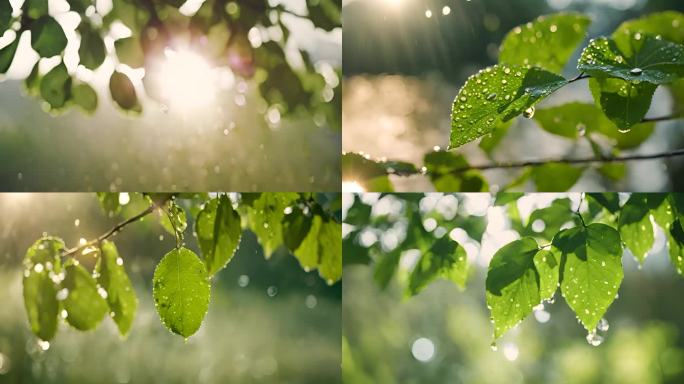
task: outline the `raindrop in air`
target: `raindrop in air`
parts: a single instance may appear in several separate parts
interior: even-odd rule
[[[523,112],[523,117],[527,119],[530,119],[534,117],[535,111],[535,107],[533,106]]]

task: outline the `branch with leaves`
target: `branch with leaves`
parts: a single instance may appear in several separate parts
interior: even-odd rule
[[[570,189],[586,170],[578,165],[594,162],[599,173],[609,181],[619,181],[627,174],[623,161],[640,160],[639,156],[621,155],[622,151],[636,149],[654,133],[656,123],[680,118],[684,92],[684,13],[668,11],[625,22],[616,29],[611,36],[592,39],[582,52],[576,68],[580,74],[568,80],[560,74],[584,39],[591,21],[588,16],[576,13],[562,13],[544,16],[515,28],[506,35],[500,47],[499,63],[481,70],[469,78],[459,91],[452,105],[449,149],[453,150],[480,138],[479,147],[490,157],[508,132],[516,117],[532,119],[545,131],[578,144],[581,139],[589,142],[594,158],[580,160],[546,159],[530,162],[515,162],[508,166],[495,163],[484,166],[470,166],[465,158],[457,154],[426,154],[423,171],[430,176],[436,190],[448,192],[488,191],[488,182],[478,171],[499,168],[526,168],[510,185],[516,188],[532,177],[538,190],[560,192]],[[367,190],[384,191],[393,190],[386,174],[412,175],[411,165],[397,161],[368,163],[353,158],[351,154],[343,173],[344,180],[355,181]],[[594,100],[593,104],[573,102],[537,110],[535,105],[568,85],[586,79]],[[661,86],[666,87],[674,99],[675,110],[667,116],[647,117],[655,90]],[[681,155],[679,150],[650,155],[645,158],[665,158]],[[554,175],[555,183],[537,182],[550,174]],[[396,166],[403,168],[398,172],[381,172]]]
[[[280,193],[213,195],[202,194],[131,194],[130,199],[145,208],[90,241],[83,240],[75,247],[69,249],[61,238],[45,235],[29,248],[24,259],[24,276],[23,281],[24,301],[31,330],[44,343],[55,337],[61,319],[77,330],[94,330],[107,314],[114,320],[122,336],[127,336],[137,309],[138,299],[112,237],[133,224],[155,214],[163,228],[176,237],[176,247],[162,257],[155,270],[153,280],[153,298],[162,323],[172,332],[187,338],[199,329],[209,307],[211,278],[225,268],[236,254],[244,231],[249,229],[257,236],[267,259],[276,252],[291,253],[306,271],[316,270],[329,285],[341,279],[341,203],[340,194]],[[105,212],[112,216],[122,211],[119,193],[99,193],[98,197]],[[194,230],[201,256],[185,246],[184,237],[188,227],[188,215],[194,222]]]
[[[684,194],[632,194],[625,199],[613,193],[582,195],[577,206],[567,197],[553,200],[549,206],[532,211],[527,219],[520,216],[518,201],[524,194],[502,193],[492,197],[490,205],[505,209],[511,229],[518,233],[519,237],[497,250],[489,262],[486,280],[486,300],[493,324],[493,337],[495,341],[541,306],[552,304],[558,290],[588,333],[587,341],[596,346],[604,339],[596,332],[605,330],[605,314],[616,298],[623,278],[623,255],[632,255],[640,264],[644,263],[655,243],[654,223],[663,230],[667,238],[670,260],[678,274],[684,276]],[[356,194],[342,221],[350,227],[344,239],[344,265],[364,264],[372,266],[377,283],[384,289],[395,278],[403,285],[407,296],[415,296],[437,279],[445,279],[465,288],[472,268],[464,244],[481,244],[487,227],[487,217],[468,214],[461,208],[468,195],[388,194],[380,197],[384,206],[399,207],[391,212],[375,215],[371,204]]]
[[[25,83],[28,94],[43,100],[52,112],[62,112],[74,105],[91,114],[98,108],[99,94],[92,85],[94,77],[104,70],[109,78],[109,93],[113,102],[125,112],[142,113],[142,95],[167,105],[170,95],[162,93],[160,84],[170,81],[160,74],[160,64],[168,50],[190,49],[208,62],[211,68],[227,68],[235,75],[246,80],[252,79],[267,103],[284,115],[315,109],[325,116],[331,126],[339,127],[340,87],[330,74],[321,70],[307,52],[290,38],[290,32],[282,16],[288,12],[284,5],[272,5],[264,0],[237,3],[224,0],[205,0],[194,10],[184,7],[185,1],[113,0],[110,8],[97,5],[95,0],[68,0],[69,9],[49,12],[48,0],[27,0],[17,9],[8,1],[0,2],[0,34],[14,35],[14,39],[0,48],[0,74],[6,73],[17,56],[21,37],[30,33],[31,48],[39,57]],[[326,32],[341,28],[341,3],[332,0],[306,1],[307,18],[318,28]],[[67,38],[73,31],[77,36],[78,60],[76,64],[64,59],[67,45],[75,44]],[[68,30],[68,24],[58,21],[68,13],[78,15],[80,21],[74,30]],[[290,57],[298,57],[301,64],[290,63]],[[141,86],[137,78],[142,69],[144,73]],[[249,39],[249,31],[260,39]],[[189,74],[199,68],[185,68]],[[334,73],[339,78],[342,70],[336,69]],[[266,29],[279,32],[266,34]],[[286,54],[286,46],[294,49]],[[113,45],[105,42],[114,38]]]

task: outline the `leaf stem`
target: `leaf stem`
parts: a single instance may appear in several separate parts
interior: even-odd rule
[[[132,217],[119,223],[101,235],[94,239],[70,249],[65,250],[61,255],[61,257],[66,257],[75,254],[88,247],[93,246],[117,234],[125,227],[144,218],[146,216],[153,212],[158,206],[153,202],[148,208]]]
[[[680,119],[682,118],[682,115],[678,114],[671,114],[673,115],[669,115],[651,118],[646,118],[642,119],[641,123],[653,122],[657,122],[673,120]]]
[[[592,77],[589,75],[587,75],[583,72],[576,77],[569,80],[568,79],[568,84],[576,82],[581,80],[586,79]]]

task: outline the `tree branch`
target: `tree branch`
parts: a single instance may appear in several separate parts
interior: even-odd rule
[[[642,155],[634,155],[615,157],[609,157],[601,158],[597,157],[573,159],[554,159],[538,160],[519,162],[498,163],[483,165],[478,165],[459,168],[455,169],[450,172],[443,174],[433,174],[436,175],[457,174],[471,170],[475,170],[510,169],[519,168],[540,166],[551,163],[574,164],[609,163],[635,161],[650,160],[680,156],[684,156],[684,149],[654,154]],[[410,176],[420,174],[425,175],[426,173],[419,172],[413,173],[409,173],[389,172],[389,174],[400,176]]]
[[[109,238],[115,235],[128,225],[138,221],[142,219],[146,216],[153,212],[157,208],[156,204],[152,203],[148,208],[132,217],[121,222],[116,225],[98,237],[85,243],[70,249],[65,250],[61,255],[63,257],[69,256],[79,252],[88,247],[96,245]]]

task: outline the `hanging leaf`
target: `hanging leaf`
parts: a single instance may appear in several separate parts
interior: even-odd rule
[[[512,242],[498,250],[494,255],[489,265],[486,281],[486,301],[491,313],[491,318],[494,324],[494,338],[497,339],[531,313],[533,308],[541,302],[539,282],[540,278],[534,262],[535,256],[539,251],[537,243],[533,238],[524,238]]]
[[[49,341],[54,337],[57,331],[58,321],[59,303],[57,299],[57,290],[54,279],[61,270],[59,254],[64,248],[64,242],[60,239],[52,237],[44,237],[35,242],[27,251],[24,260],[23,295],[27,316],[32,332],[42,340]]]
[[[56,20],[49,16],[43,16],[31,24],[31,44],[34,50],[42,57],[51,57],[62,53],[66,47],[67,43],[67,38],[61,26]]]
[[[614,300],[617,294],[623,278],[621,242],[619,232],[606,224],[594,223],[584,227],[576,227],[561,231],[553,238],[553,245],[562,252],[563,263],[561,273],[561,291],[566,301],[586,329],[590,332],[594,331],[598,323]]]
[[[72,86],[71,92],[72,98],[74,103],[82,108],[85,112],[92,113],[97,109],[98,103],[98,98],[97,94],[93,88],[89,84],[85,83],[80,83]],[[118,193],[116,197],[118,200]]]
[[[210,277],[223,268],[229,263],[237,250],[239,245],[242,233],[240,218],[239,214],[233,209],[231,200],[225,195],[221,195],[219,198],[210,200],[198,215],[195,230],[207,270]]]
[[[130,280],[123,264],[123,259],[119,256],[118,251],[113,242],[107,241],[103,241],[101,248],[101,259],[97,265],[98,279],[98,283],[107,293],[106,299],[110,311],[110,315],[117,325],[119,331],[122,336],[126,336],[129,331],[136,313],[138,304],[138,300]]]
[[[407,288],[407,294],[413,296],[419,293],[432,282],[440,278],[448,280],[453,282],[464,289],[468,274],[468,268],[467,255],[464,248],[459,244],[445,235],[444,237],[437,239],[427,252],[423,253],[413,270],[409,276]]]
[[[321,277],[325,279],[330,286],[335,282],[340,280],[342,276],[342,242],[341,235],[342,231],[341,224],[331,220],[323,220],[318,231],[319,253],[319,273]]]
[[[200,327],[208,308],[210,296],[210,289],[208,277],[205,266],[196,254],[187,248],[179,248],[171,251],[165,255],[155,269],[153,280],[153,294],[157,311],[164,325],[172,332],[187,338],[195,333]]]
[[[635,126],[642,121],[650,108],[652,98],[656,90],[657,86],[649,83],[635,83],[629,82],[616,78],[598,78],[589,80],[589,86],[596,103],[602,110],[607,117],[614,123],[620,133],[625,133],[638,127],[641,131],[644,125]]]
[[[630,20],[623,23],[613,32],[612,37],[619,49],[627,54],[632,54],[633,40],[641,40],[643,36],[648,35],[654,37],[660,36],[664,40],[680,44],[684,44],[684,14],[674,11],[666,11],[647,15],[638,19]]]
[[[539,291],[541,300],[551,300],[558,288],[559,278],[560,256],[555,250],[540,250],[534,257],[534,263],[539,275]]]
[[[41,81],[40,86],[41,96],[46,100],[52,109],[59,109],[64,107],[71,96],[71,88],[72,80],[64,63],[60,63],[46,74]]]
[[[87,270],[79,264],[71,263],[65,267],[65,277],[60,287],[67,294],[62,303],[67,316],[66,320],[70,325],[79,330],[88,330],[93,329],[101,322],[108,310],[108,305],[104,298],[107,293],[103,288],[98,286],[95,280]]]
[[[533,115],[532,107],[537,103],[560,88],[567,84],[567,80],[560,76],[539,68],[526,68],[517,66],[498,65],[484,69],[470,77],[457,96],[452,107],[452,124],[450,148],[456,148],[485,135],[492,133],[501,124],[523,113],[530,117]]]
[[[646,200],[646,196],[642,194],[632,194],[627,202],[621,208],[618,226],[621,238],[627,247],[642,265],[654,242],[654,234],[652,225],[650,219],[650,211]]]
[[[106,55],[106,50],[104,42],[99,32],[92,27],[88,22],[80,23],[78,30],[81,36],[81,40],[78,52],[80,59],[80,64],[89,69],[94,70],[101,66],[105,59]]]
[[[19,42],[19,38],[15,38],[11,43],[0,49],[0,74],[3,74],[7,72],[11,65],[15,55]]]
[[[283,232],[284,242],[286,246],[290,251],[294,251],[299,248],[299,247],[310,231],[312,224],[312,217],[308,215],[298,208],[294,208],[290,213],[285,215],[283,222]]]
[[[284,210],[297,200],[299,196],[295,193],[264,193],[258,199],[254,201],[252,206],[248,212],[248,221],[252,230],[257,236],[263,248],[265,257],[269,258],[275,250],[283,244],[282,220],[284,216]]]
[[[109,84],[109,88],[113,99],[122,109],[137,112],[141,112],[141,107],[139,103],[135,88],[128,76],[121,72],[115,71],[111,76]]]
[[[585,37],[586,31],[591,21],[587,16],[577,13],[559,13],[551,15],[541,16],[534,21],[517,27],[508,33],[502,43],[499,56],[499,62],[503,64],[540,67],[553,72],[560,73],[568,62],[571,56]]]

